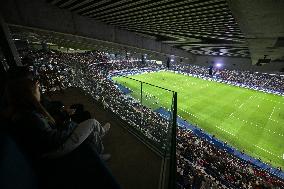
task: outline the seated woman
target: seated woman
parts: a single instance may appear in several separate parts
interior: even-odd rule
[[[105,160],[109,158],[110,154],[102,154],[103,151],[102,138],[110,128],[110,124],[108,123],[102,127],[98,121],[94,119],[90,119],[78,124],[70,120],[66,122],[64,127],[59,127],[53,117],[45,109],[40,102],[40,94],[39,83],[28,78],[12,79],[7,83],[5,91],[6,108],[2,114],[2,115],[13,123],[13,126],[10,130],[20,145],[31,157],[38,158],[49,152],[53,152],[51,156],[54,157],[64,155],[72,151],[84,141],[93,146],[93,149]]]

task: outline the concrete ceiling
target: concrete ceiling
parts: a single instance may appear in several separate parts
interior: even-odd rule
[[[38,28],[56,32],[27,31],[36,34],[38,40],[54,41],[65,46],[83,47],[106,46],[117,49],[150,50],[157,53],[161,52],[168,55],[174,54],[180,57],[187,57],[190,63],[194,60],[195,55],[214,55],[221,56],[251,58],[253,65],[265,56],[273,61],[284,61],[284,0],[95,0],[16,0],[9,1],[0,8],[5,19],[12,27],[19,26],[27,26],[31,28]],[[22,31],[14,31],[18,36]],[[108,43],[101,43],[103,41]]]
[[[43,30],[32,28],[13,25],[9,26],[13,40],[17,43],[19,41],[25,41],[30,44],[42,45],[42,42],[52,46],[56,46],[58,49],[62,47],[67,48],[77,49],[90,50],[98,50],[116,54],[117,53],[124,55],[126,53],[130,53],[134,57],[141,57],[141,54],[147,54],[149,58],[155,58],[160,59],[165,57],[159,53],[155,53],[150,50],[148,51],[144,49],[135,48],[113,43],[95,39],[84,37],[69,34],[65,34],[51,31]]]
[[[251,55],[252,63],[255,64],[266,55],[268,55],[267,58],[271,58],[273,60],[284,60],[284,0],[228,0],[229,6],[234,16],[239,24],[241,30],[244,35],[247,42],[249,50]]]
[[[15,38],[22,36],[23,39],[28,38],[28,40],[52,42],[64,46],[75,47],[79,45],[83,48],[91,48],[100,49],[105,47],[109,47],[109,49],[122,49],[126,52],[133,51],[133,52],[148,53],[149,52],[163,59],[173,55],[184,60],[184,62],[193,62],[195,55],[186,51],[169,45],[156,40],[151,37],[139,34],[104,23],[87,17],[81,16],[68,10],[64,10],[46,2],[46,0],[12,0],[0,5],[0,15],[7,24],[12,28],[12,32]],[[102,46],[101,48],[96,45]]]
[[[151,37],[156,40],[166,43],[178,48],[183,49],[194,54],[205,55],[234,56],[232,57],[249,57],[249,52],[246,41],[242,33],[229,8],[226,0],[115,0],[101,0],[97,1],[89,0],[47,0],[47,2],[62,9],[68,10],[74,13],[90,18],[95,19],[114,26]]]
[[[59,47],[67,47],[75,49],[98,50],[110,51],[111,50],[119,52],[125,50],[125,47],[121,45],[98,40],[74,35],[55,32],[51,31],[43,30],[32,28],[13,25],[10,25],[10,29],[12,37],[15,41],[26,41],[31,44],[40,44],[42,43],[53,44]]]

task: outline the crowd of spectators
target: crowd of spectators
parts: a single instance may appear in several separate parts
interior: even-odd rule
[[[215,78],[227,83],[235,85],[240,85],[250,87],[250,88],[267,92],[278,94],[284,94],[284,81],[283,83],[284,76],[282,76],[278,74],[271,74],[255,72],[247,71],[230,70],[226,69],[218,68],[213,68],[211,77],[209,74],[209,68],[195,65],[183,64],[174,64],[171,68],[172,70],[179,71],[207,78]]]
[[[105,107],[126,121],[153,143],[162,149],[167,150],[169,138],[168,134],[169,122],[158,114],[131,97],[124,94],[110,78],[111,73],[115,73],[125,70],[143,70],[144,67],[150,70],[165,69],[162,65],[143,63],[136,61],[131,61],[126,58],[119,61],[113,60],[106,54],[101,52],[71,53],[65,53],[54,51],[45,52],[41,51],[26,52],[34,61],[33,69],[43,81],[50,72],[46,73],[46,69],[54,73],[51,80],[54,82],[48,90],[55,90],[70,87],[80,87],[99,101],[102,101]],[[178,143],[177,148],[177,156],[178,184],[180,188],[284,188],[284,181],[255,166],[221,150],[209,142],[198,137],[189,130],[179,128],[177,136]],[[221,79],[233,82],[257,86],[271,90],[280,92],[284,92],[284,83],[279,76],[274,76],[248,72],[243,72],[225,70],[218,71]],[[180,71],[191,74],[209,77],[208,68],[190,65],[180,65],[176,64],[171,67],[172,70]],[[46,84],[44,82],[42,88],[47,90]]]
[[[178,180],[183,186],[194,185],[198,188],[268,188],[284,188],[284,181],[277,178],[271,175],[266,171],[258,168],[253,165],[230,154],[223,150],[219,149],[208,141],[197,137],[191,130],[179,128],[177,136],[178,142],[177,149],[178,163],[177,161],[178,171]]]
[[[91,95],[97,100],[102,102],[106,107],[136,128],[141,134],[146,135],[150,141],[164,150],[167,146],[167,138],[166,136],[169,123],[157,113],[142,105],[136,100],[128,96],[125,96],[118,88],[110,78],[108,73],[120,70],[127,70],[135,68],[137,71],[137,68],[150,67],[147,63],[143,65],[136,61],[123,60],[119,61],[112,60],[105,55],[104,57],[100,54],[100,61],[96,60],[97,52],[79,53],[72,53],[50,52],[37,51],[33,53],[29,52],[30,57],[33,57],[35,63],[34,65],[34,69],[37,73],[42,85],[42,89],[46,91],[58,90],[72,86],[81,88]],[[154,65],[153,69],[157,67]]]

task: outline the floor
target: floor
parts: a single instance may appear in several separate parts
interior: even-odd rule
[[[56,92],[49,97],[54,100],[61,100],[67,108],[70,104],[80,103],[84,105],[86,110],[88,110],[97,120],[103,124],[107,122],[111,122],[111,128],[108,134],[104,137],[105,152],[111,154],[111,159],[107,163],[114,176],[123,189],[158,189],[159,185],[160,172],[161,168],[161,158],[152,151],[134,136],[127,131],[117,119],[113,118],[112,114],[105,110],[88,95],[84,94],[84,92],[79,89],[66,89],[63,93]]]

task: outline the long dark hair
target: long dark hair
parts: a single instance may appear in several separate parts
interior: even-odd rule
[[[7,82],[4,94],[4,98],[6,102],[6,111],[4,111],[4,113],[5,117],[10,118],[16,113],[31,111],[34,111],[43,115],[50,122],[54,124],[55,124],[55,120],[52,117],[42,105],[39,101],[35,96],[38,85],[37,81],[29,79],[30,78],[20,78],[18,79],[13,79]]]

